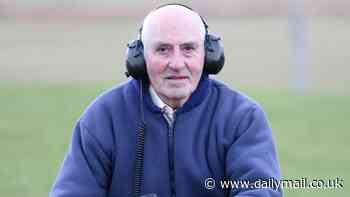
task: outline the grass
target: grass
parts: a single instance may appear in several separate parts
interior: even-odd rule
[[[104,90],[112,86],[113,82],[102,82],[78,84],[61,84],[37,82],[32,82],[24,84],[19,82],[1,82],[0,87],[0,153],[1,157],[0,164],[0,196],[26,196],[30,197],[47,196],[69,144],[73,125],[84,109],[91,101],[95,97]],[[338,95],[316,94],[299,96],[283,90],[271,90],[241,89],[260,102],[266,110],[270,120],[276,138],[281,166],[284,178],[295,179],[304,177],[324,179],[340,177],[344,179],[345,189],[285,189],[285,196],[320,196],[350,196],[350,191],[347,186],[350,179],[350,150],[348,144],[350,137],[349,129],[350,105],[350,95]]]

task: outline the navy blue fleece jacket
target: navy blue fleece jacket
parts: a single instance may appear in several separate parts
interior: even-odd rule
[[[237,91],[231,89],[222,83],[203,76],[198,87],[184,106],[176,110],[174,126],[170,129],[160,109],[154,105],[149,94],[148,87],[144,85],[144,111],[147,128],[145,134],[145,146],[143,175],[144,179],[141,189],[141,194],[155,193],[160,197],[212,197],[243,196],[282,196],[281,189],[271,188],[241,187],[229,189],[221,189],[220,180],[245,180],[252,181],[272,179],[278,180],[281,178],[274,140],[265,114],[258,104]],[[131,197],[133,193],[134,167],[137,125],[140,121],[138,80],[132,80],[113,88],[100,96],[87,108],[77,123],[73,133],[72,141],[57,178],[50,193],[50,197]],[[208,177],[216,181],[216,187],[207,189],[204,182]]]

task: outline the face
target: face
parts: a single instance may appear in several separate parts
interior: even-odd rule
[[[176,17],[177,14],[165,17],[161,17],[152,24],[147,24],[153,27],[147,31],[148,37],[146,42],[144,42],[145,48],[145,57],[147,70],[151,85],[164,102],[168,104],[183,104],[197,87],[202,74],[204,62],[204,48],[203,33],[197,20],[193,20],[191,17]]]

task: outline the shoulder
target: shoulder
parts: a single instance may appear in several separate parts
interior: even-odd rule
[[[125,101],[129,99],[135,95],[136,97],[137,92],[135,87],[135,83],[132,79],[127,81],[116,85],[110,88],[99,95],[91,102],[89,106],[85,109],[80,118],[80,122],[84,124],[87,127],[95,127],[96,124],[102,124],[112,120],[115,113]]]
[[[216,99],[217,97],[216,111],[219,115],[221,121],[231,125],[236,128],[239,128],[243,130],[247,127],[253,122],[258,122],[262,124],[268,124],[268,119],[266,114],[262,106],[255,100],[243,93],[231,87],[220,81],[216,80],[212,80],[212,86],[214,94],[217,94]]]
[[[215,79],[211,79],[212,85],[212,87],[216,93],[217,93],[220,106],[226,107],[230,107],[234,109],[234,111],[248,111],[257,109],[262,110],[262,108],[260,104],[255,100],[244,93],[232,87],[231,87],[223,82]]]
[[[268,119],[266,114],[262,106],[255,100],[243,93],[237,90],[230,87],[222,82],[217,80],[212,81],[213,86],[212,87],[217,94],[218,102],[216,111],[219,113],[220,121],[232,126],[227,127],[231,128],[237,132],[235,134],[228,130],[228,137],[230,134],[234,134],[234,136],[239,136],[250,127],[254,128],[255,132],[262,131],[270,131]]]

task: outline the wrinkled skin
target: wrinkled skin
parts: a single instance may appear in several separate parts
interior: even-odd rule
[[[171,5],[159,9],[149,14],[145,19],[142,32],[142,40],[144,44],[144,51],[148,76],[151,84],[155,91],[163,102],[175,109],[183,105],[188,99],[192,93],[197,87],[202,74],[204,62],[204,39],[205,31],[204,26],[198,14],[181,6]]]

